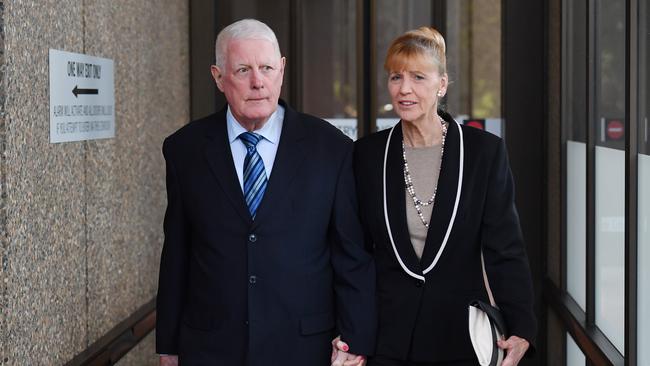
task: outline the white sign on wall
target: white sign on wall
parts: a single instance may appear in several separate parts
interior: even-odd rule
[[[57,50],[49,49],[50,83],[50,142],[54,143],[109,138],[115,137],[114,66],[113,60]]]
[[[333,125],[343,132],[347,136],[352,140],[356,140],[358,135],[357,130],[358,129],[357,124],[357,119],[353,118],[327,118],[326,121]]]

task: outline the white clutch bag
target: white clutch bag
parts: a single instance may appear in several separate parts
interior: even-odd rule
[[[478,300],[472,301],[469,305],[469,335],[476,355],[481,366],[500,366],[506,353],[496,345],[499,339],[506,339],[507,335],[507,331],[504,320],[498,307],[497,307],[490,289],[482,254],[481,259],[485,284],[488,294],[490,300],[490,304]]]

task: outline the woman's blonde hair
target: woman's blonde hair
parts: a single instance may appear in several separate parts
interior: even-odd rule
[[[394,40],[389,47],[384,64],[384,69],[388,72],[393,71],[404,70],[406,66],[416,58],[422,57],[426,60],[431,60],[437,65],[439,73],[442,75],[446,73],[446,50],[445,41],[442,35],[435,29],[431,27],[420,27],[420,28],[408,31]]]

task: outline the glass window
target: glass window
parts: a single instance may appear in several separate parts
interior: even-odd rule
[[[566,337],[566,366],[586,366],[586,360],[585,356],[575,342],[571,336],[567,332]]]
[[[565,197],[566,207],[565,220],[566,234],[566,250],[567,266],[566,281],[567,291],[584,310],[586,309],[586,191],[587,113],[587,29],[586,19],[587,9],[587,0],[582,0],[564,2],[565,9],[563,13],[565,29],[563,43],[563,69],[568,71],[563,73],[562,112],[565,144],[564,142],[566,189]]]
[[[466,123],[470,120],[479,120],[484,129],[499,136],[505,136],[505,128],[501,115],[502,106],[501,101],[501,41],[502,35],[501,20],[501,0],[474,0],[470,1],[447,1],[447,42],[448,70],[450,85],[444,106],[457,118],[459,123]]]
[[[638,159],[638,242],[638,277],[637,281],[638,285],[637,289],[638,301],[637,314],[638,320],[638,355],[639,365],[650,365],[650,347],[642,347],[650,344],[650,286],[647,285],[650,283],[650,155],[646,154],[639,154]]]
[[[448,95],[449,106],[455,113],[473,118],[487,119],[501,116],[501,0],[496,0],[475,1],[447,1],[448,65],[451,86]]]
[[[432,25],[432,9],[430,1],[424,1],[408,0],[397,3],[393,0],[377,0],[376,5],[376,27],[375,31],[376,43],[375,51],[376,65],[375,85],[377,98],[377,117],[376,126],[377,130],[391,127],[398,122],[398,118],[393,109],[387,87],[387,75],[383,67],[384,62],[388,48],[393,39],[405,32],[419,27]]]
[[[459,123],[472,119],[480,119],[485,130],[504,137],[504,126],[501,117],[501,0],[473,0],[469,1],[446,1],[446,22],[444,31],[447,55],[447,67],[450,83],[447,94],[440,106],[456,117]],[[398,117],[392,110],[391,100],[386,87],[386,73],[383,69],[383,62],[390,43],[395,37],[408,30],[423,26],[431,26],[433,19],[433,11],[431,2],[410,0],[403,2],[398,7],[393,0],[377,0],[376,5],[376,39],[377,43],[376,52],[377,66],[376,71],[377,109],[377,131],[389,127],[398,122]]]
[[[638,18],[639,22],[639,80],[638,147],[638,235],[637,239],[638,247],[637,266],[638,270],[637,289],[638,300],[637,315],[638,320],[637,332],[638,356],[637,365],[650,365],[650,347],[645,346],[650,344],[650,286],[647,286],[650,282],[650,141],[649,137],[650,95],[650,0],[641,0],[639,4]]]
[[[471,50],[472,41],[471,32],[467,31],[471,28],[472,21],[471,16],[471,1],[447,1],[447,32],[446,36],[447,44],[448,71],[450,83],[446,98],[446,103],[448,107],[455,111],[457,115],[470,117],[471,113],[471,100],[470,95],[472,88],[472,84],[471,71],[472,67]]]
[[[357,139],[357,113],[356,26],[356,2],[352,0],[319,0],[302,3],[303,16],[301,21],[302,25],[301,35],[302,39],[302,90],[303,111],[324,118],[337,127],[353,139]],[[291,67],[290,59],[287,67]]]
[[[625,140],[625,50],[626,39],[625,8],[626,2],[622,0],[596,0],[596,44],[595,119],[594,124],[596,141],[595,162],[595,262],[596,273],[595,286],[595,316],[596,324],[620,352],[624,353],[625,273]]]

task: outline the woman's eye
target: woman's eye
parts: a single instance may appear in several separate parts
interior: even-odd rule
[[[425,78],[424,76],[420,75],[414,75],[415,80],[424,80]]]
[[[391,81],[395,81],[400,79],[402,77],[399,75],[391,75],[390,78]]]

